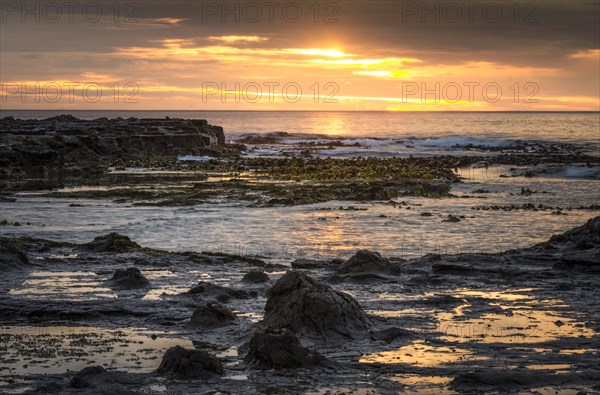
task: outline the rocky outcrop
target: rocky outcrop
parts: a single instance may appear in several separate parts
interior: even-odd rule
[[[207,304],[198,306],[194,312],[189,325],[196,328],[209,329],[213,329],[229,325],[236,321],[236,316],[231,309],[227,308],[227,307],[217,303],[207,303]]]
[[[304,347],[293,333],[286,329],[267,329],[255,333],[249,344],[249,351],[245,358],[245,362],[252,366],[260,368],[288,369],[291,368],[309,368],[321,365],[328,361],[325,357]]]
[[[151,284],[138,268],[132,267],[133,268],[121,269],[117,269],[114,273],[112,277],[109,281],[109,285],[113,288],[124,290],[142,289],[150,287]]]
[[[107,235],[96,237],[92,242],[81,245],[77,251],[86,252],[120,253],[140,251],[142,247],[133,241],[127,236],[114,232]]]
[[[241,281],[246,283],[257,284],[265,283],[270,281],[269,277],[266,273],[261,270],[252,270],[250,271],[244,275]]]
[[[600,215],[590,220],[582,226],[572,229],[562,234],[553,236],[547,242],[532,248],[533,251],[542,250],[547,253],[552,253],[556,258],[555,268],[565,269],[574,268],[593,271],[600,272]]]
[[[231,299],[246,299],[256,295],[254,294],[243,290],[239,290],[210,283],[202,281],[197,285],[190,289],[186,294],[208,301],[217,301],[222,303],[226,303]]]
[[[20,248],[14,239],[0,237],[0,271],[4,272],[5,271],[19,270],[30,264],[26,254],[24,250]]]
[[[394,281],[395,277],[401,273],[399,264],[392,263],[386,258],[382,257],[379,253],[366,250],[359,250],[357,253],[338,267],[335,274],[329,278],[329,281],[334,282],[346,281],[359,282],[388,281]]]
[[[268,328],[281,329],[287,328],[297,335],[314,339],[349,338],[363,338],[368,335],[371,324],[369,319],[354,298],[347,294],[337,291],[326,285],[318,282],[302,272],[294,271],[287,271],[270,290],[265,309],[265,315],[261,325]]]
[[[354,273],[374,273],[397,274],[401,271],[398,266],[391,263],[388,259],[383,257],[377,252],[373,252],[366,250],[360,250],[340,266],[337,270],[338,272],[343,274]]]
[[[138,384],[138,379],[133,376],[123,372],[113,371],[108,371],[100,366],[92,366],[83,369],[74,376],[71,381],[69,387],[75,389],[84,390],[88,393],[113,393],[134,394],[135,392],[127,389],[127,386]],[[57,393],[66,392],[59,386],[56,387]]]
[[[224,370],[219,360],[214,356],[200,350],[188,350],[180,346],[176,346],[167,350],[157,371],[157,373],[171,376],[175,378],[188,380],[195,379],[208,379],[223,374]]]
[[[222,127],[209,125],[206,120],[191,120],[172,118],[126,118],[83,120],[66,114],[42,120],[24,120],[8,117],[0,119],[0,180],[10,181],[23,177],[59,181],[66,178],[90,176],[104,172],[105,168],[99,166],[100,160],[132,160],[153,158],[162,159],[173,159],[181,155],[203,155],[208,154],[219,155],[219,146],[225,144],[225,136]]]

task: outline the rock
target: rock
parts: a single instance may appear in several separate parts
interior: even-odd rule
[[[270,280],[269,276],[264,272],[260,270],[251,270],[251,271],[245,274],[241,281],[247,283],[255,283],[253,284],[269,282]]]
[[[225,303],[232,299],[246,299],[256,295],[256,293],[233,289],[234,288],[225,287],[202,281],[197,285],[190,289],[187,294],[200,297],[204,300],[213,300]]]
[[[93,366],[85,368],[78,372],[71,382],[71,387],[78,388],[85,388],[90,386],[89,379],[96,376],[101,375],[108,373],[103,367],[99,366]]]
[[[135,252],[141,250],[141,246],[134,242],[127,236],[116,233],[111,233],[107,235],[96,237],[92,242],[81,245],[78,249],[79,251],[88,252],[111,252],[116,253]]]
[[[180,346],[176,346],[167,350],[156,373],[172,376],[176,378],[189,380],[194,379],[201,379],[205,380],[224,373],[224,370],[219,360],[214,356],[200,350],[188,350]]]
[[[399,274],[400,270],[398,266],[391,263],[388,259],[383,257],[377,252],[373,252],[366,250],[360,250],[356,252],[357,253],[341,265],[337,270],[338,273],[364,273]]]
[[[552,251],[555,258],[558,262],[554,266],[554,268],[561,269],[573,269],[597,272],[600,265],[600,215],[589,220],[583,225],[570,230],[562,234],[553,236],[547,242],[531,248],[531,252]]]
[[[256,332],[252,338],[249,345],[249,351],[245,358],[245,362],[255,367],[262,368],[286,369],[295,368],[309,368],[317,366],[327,362],[326,358],[318,353],[305,348],[294,334],[290,331],[286,329],[267,329]]]
[[[451,214],[449,214],[446,219],[445,219],[441,222],[449,222],[453,223],[460,222],[461,220],[461,219]]]
[[[138,268],[133,267],[125,269],[117,269],[114,273],[112,277],[109,281],[110,285],[114,288],[122,289],[126,290],[135,289],[141,289],[150,287],[151,284]]]
[[[29,265],[29,261],[26,254],[24,250],[19,247],[15,240],[10,238],[0,237],[0,271],[4,271],[19,270]]]
[[[591,249],[600,247],[600,216],[598,216],[589,220],[583,225],[567,231],[562,234],[552,236],[547,243],[543,243],[543,245],[556,244],[571,247],[571,248],[575,247],[578,249]]]
[[[345,200],[360,201],[385,201],[389,200],[398,196],[398,188],[389,187],[380,185],[361,185],[353,188],[348,196]]]
[[[385,329],[373,332],[372,337],[374,340],[381,341],[388,343],[391,343],[396,340],[401,338],[402,339],[413,338],[412,333],[406,330],[400,328],[394,327],[390,327]]]
[[[139,385],[139,380],[133,375],[122,372],[108,371],[100,366],[92,366],[83,369],[77,373],[70,383],[70,387],[82,390],[85,389],[85,393],[105,393],[134,394],[137,392],[127,389],[128,386]]]
[[[76,178],[98,174],[105,174],[106,167],[101,164],[102,159],[127,161],[153,158],[173,160],[182,155],[220,155],[224,149],[225,137],[222,127],[208,125],[207,120],[190,120],[174,118],[127,118],[84,120],[69,116],[39,120],[31,119],[22,120],[7,117],[0,119],[0,179],[15,182],[13,178],[25,176],[30,180],[42,180],[51,181],[55,185],[60,184],[67,176]],[[228,146],[226,150],[236,149]]]
[[[422,186],[424,194],[429,195],[442,195],[446,194],[450,191],[450,187],[448,183],[441,181],[433,181],[431,182],[423,182]]]
[[[231,309],[227,308],[227,307],[217,303],[207,303],[207,304],[198,306],[194,312],[189,325],[196,328],[211,329],[226,326],[231,324],[236,321],[236,316]]]
[[[289,271],[281,277],[269,291],[268,298],[265,309],[265,315],[261,325],[266,327],[278,329],[287,328],[297,335],[314,339],[349,338],[357,339],[367,337],[372,323],[359,305],[350,295],[337,291],[326,285],[318,282],[306,275],[306,273],[295,271]]]

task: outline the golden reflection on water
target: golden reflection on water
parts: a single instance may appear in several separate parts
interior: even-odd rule
[[[589,338],[595,335],[595,331],[573,318],[560,315],[556,310],[565,306],[561,300],[539,300],[522,292],[529,292],[535,289],[528,289],[515,289],[507,291],[478,291],[467,289],[455,290],[452,295],[466,297],[484,298],[493,300],[490,306],[506,311],[506,313],[484,313],[476,318],[465,317],[465,310],[478,308],[476,301],[471,302],[467,298],[464,304],[460,305],[451,312],[437,312],[438,326],[438,332],[442,333],[441,339],[453,342],[514,343],[541,343],[566,338],[585,337]]]
[[[118,367],[121,371],[150,372],[156,369],[167,349],[178,345],[193,349],[193,344],[189,339],[167,337],[173,334],[166,332],[160,332],[131,328],[117,330],[98,327],[36,326],[1,326],[0,331],[0,377],[13,374],[52,374],[63,373],[70,370],[77,371],[87,366],[98,365],[108,368]],[[153,340],[152,335],[159,336]]]
[[[366,363],[399,364],[408,364],[421,367],[433,367],[451,363],[478,360],[484,360],[488,359],[487,357],[475,356],[467,350],[461,348],[440,346],[438,347],[429,345],[422,341],[415,341],[414,343],[399,348],[399,349],[364,355],[360,358],[359,362]]]

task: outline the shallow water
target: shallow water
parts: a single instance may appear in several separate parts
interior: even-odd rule
[[[597,215],[597,210],[565,210],[570,207],[587,207],[600,202],[598,181],[547,177],[543,178],[500,177],[508,168],[461,170],[465,183],[453,185],[451,192],[459,197],[438,199],[415,197],[397,198],[394,203],[362,203],[337,201],[301,206],[260,208],[246,207],[236,203],[205,204],[186,207],[140,207],[103,200],[49,198],[28,194],[17,195],[17,202],[0,202],[0,217],[23,226],[0,226],[0,233],[8,235],[26,235],[58,240],[86,242],[101,234],[117,232],[127,235],[140,244],[158,249],[223,252],[241,255],[258,255],[269,259],[287,262],[300,257],[324,258],[346,257],[357,249],[377,250],[384,255],[406,258],[418,257],[430,253],[499,252],[509,249],[529,246],[547,240],[550,235],[561,233]],[[492,206],[519,206],[530,204],[564,209],[526,210],[476,210]],[[449,214],[465,217],[458,223],[442,222]],[[529,196],[521,195],[522,187],[533,191]],[[360,210],[339,210],[352,207]]]
[[[0,359],[0,375],[53,374],[80,370],[85,366],[101,366],[133,372],[149,372],[157,369],[164,353],[167,349],[178,345],[189,348],[194,346],[190,340],[172,337],[172,333],[151,331],[138,328],[122,328],[117,330],[99,327],[67,326],[0,326],[0,347],[2,351]],[[158,336],[154,340],[151,335]]]

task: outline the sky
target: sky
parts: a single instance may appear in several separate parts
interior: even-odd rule
[[[199,0],[81,1],[0,1],[0,108],[8,109],[220,110],[437,111],[600,111],[600,2],[575,0],[513,1],[408,1],[400,0],[282,1],[203,1]]]

